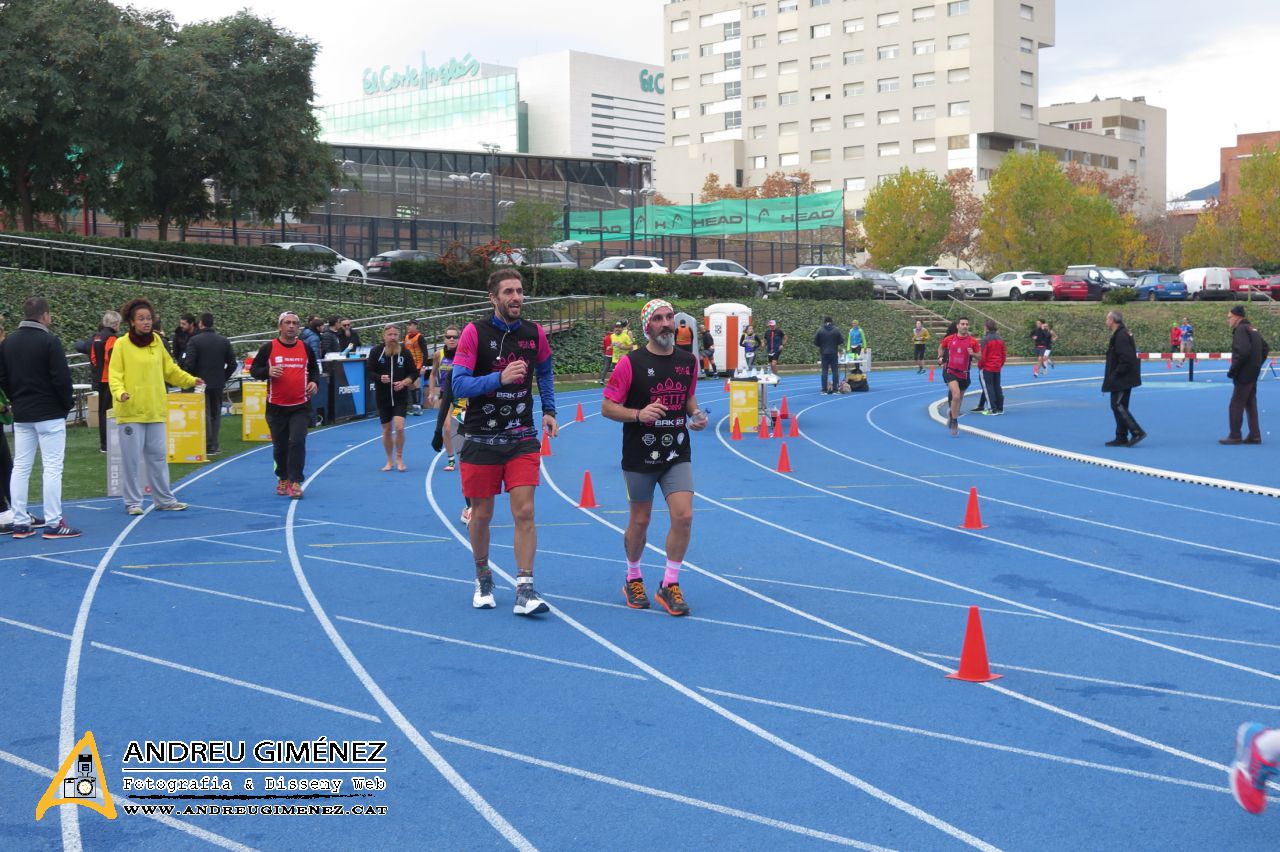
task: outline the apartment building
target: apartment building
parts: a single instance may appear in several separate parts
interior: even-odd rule
[[[1141,145],[1118,137],[1104,138],[1043,126],[1038,103],[1040,50],[1054,45],[1055,0],[676,0],[664,7],[664,56],[666,76],[667,143],[656,155],[658,190],[675,199],[697,192],[710,171],[739,186],[758,185],[773,170],[806,169],[819,190],[846,190],[846,208],[860,210],[868,190],[903,167],[941,173],[964,167],[974,171],[980,192],[1006,152],[1037,147],[1047,134],[1055,154],[1121,170]]]
[[[1143,189],[1143,211],[1154,215],[1165,211],[1167,198],[1167,117],[1165,109],[1147,104],[1144,96],[1131,99],[1095,97],[1087,102],[1055,104],[1041,108],[1040,119],[1043,124],[1038,142],[1040,149],[1053,153],[1061,160],[1073,160],[1123,175],[1134,175]]]

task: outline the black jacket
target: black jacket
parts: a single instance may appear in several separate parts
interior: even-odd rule
[[[27,423],[64,419],[74,406],[72,381],[65,353],[60,340],[40,323],[24,321],[0,345],[0,385],[11,402],[15,422]]]
[[[813,343],[818,349],[821,356],[835,356],[844,342],[844,333],[833,325],[824,324],[815,335]]]
[[[1137,356],[1135,343],[1127,327],[1121,325],[1113,332],[1106,354],[1106,362],[1102,388],[1102,392],[1117,392],[1131,389],[1141,385],[1140,362]]]
[[[1242,320],[1234,327],[1232,335],[1232,354],[1231,363],[1227,376],[1236,384],[1249,384],[1257,381],[1269,349],[1260,334],[1247,320]]]
[[[327,354],[331,352],[338,352],[342,350],[343,346],[338,335],[332,329],[321,332],[320,337],[320,352],[317,358],[322,359]]]
[[[344,350],[352,346],[359,348],[362,344],[357,328],[352,330],[347,334],[335,332],[340,346],[340,350]]]
[[[212,329],[201,329],[191,336],[187,344],[180,366],[188,373],[204,380],[208,393],[220,394],[225,386],[227,380],[235,371],[238,365],[229,340]]]
[[[193,334],[191,332],[183,331],[180,327],[174,330],[171,341],[171,354],[177,364],[182,364],[185,353]]]

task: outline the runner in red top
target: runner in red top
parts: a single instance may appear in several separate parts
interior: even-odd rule
[[[292,312],[283,312],[278,319],[279,336],[261,347],[253,360],[250,372],[253,379],[268,381],[266,416],[272,439],[278,495],[301,499],[303,495],[306,432],[311,418],[310,398],[317,392],[319,369],[314,354],[298,337],[301,325],[298,315]]]
[[[943,369],[943,377],[948,386],[950,403],[949,410],[948,427],[953,437],[958,435],[958,419],[964,394],[970,383],[970,367],[972,359],[980,355],[980,347],[977,339],[971,336],[968,317],[963,317],[957,320],[955,333],[947,335],[939,344],[938,361]]]

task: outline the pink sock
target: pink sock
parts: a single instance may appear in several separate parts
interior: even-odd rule
[[[641,565],[640,561],[632,561],[628,559],[627,562],[627,581],[642,579]]]
[[[677,584],[681,562],[666,559],[666,564],[663,582],[663,586]]]

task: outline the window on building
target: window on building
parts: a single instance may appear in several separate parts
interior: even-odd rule
[[[935,53],[935,39],[925,39],[913,42],[912,49],[914,55],[926,55]]]
[[[844,33],[849,34],[863,32],[865,28],[865,22],[863,18],[857,18],[853,19],[846,19],[843,23],[843,29]]]
[[[689,106],[677,106],[672,109],[672,117],[674,120],[689,119],[691,111]]]
[[[826,101],[831,99],[831,92],[830,87],[815,87],[810,90],[810,102]]]
[[[799,164],[799,153],[783,153],[779,155],[779,166],[783,167],[798,166]]]
[[[900,78],[896,77],[890,78],[882,78],[877,81],[877,92],[883,94],[898,91],[900,87]]]
[[[857,114],[846,114],[843,118],[843,126],[845,130],[865,127],[865,115],[861,113]]]
[[[949,35],[947,44],[948,50],[960,50],[969,48],[971,40],[968,33]]]
[[[879,157],[899,156],[900,152],[900,143],[896,141],[879,143],[877,151]]]
[[[831,36],[831,25],[828,23],[824,23],[810,26],[810,37],[813,39],[825,38]]]
[[[750,107],[753,109],[762,109],[767,108],[767,95],[754,95],[750,101]]]
[[[711,72],[700,74],[699,85],[704,86],[713,85],[715,78],[715,73]]]
[[[1019,12],[1022,19],[1030,21],[1034,20],[1034,8],[1028,4],[1021,4]]]
[[[831,68],[831,55],[824,55],[811,57],[810,62],[810,70],[813,71],[825,70]]]
[[[724,99],[728,100],[740,97],[741,95],[741,82],[729,82],[724,84]]]
[[[798,0],[779,0],[778,5],[778,12],[780,13],[793,12],[797,10]]]
[[[957,101],[948,104],[948,116],[953,117],[966,116],[970,114],[970,101]]]
[[[684,48],[677,48],[672,50],[671,55],[671,61],[675,62],[687,60],[690,55],[690,49],[686,47]]]
[[[810,153],[810,163],[823,163],[831,161],[831,151],[828,147],[821,149],[813,149]]]
[[[798,122],[787,122],[779,123],[778,128],[778,136],[785,136],[798,135]]]
[[[877,113],[877,121],[878,125],[891,125],[900,123],[900,112],[896,109],[890,110],[882,110]]]
[[[900,13],[895,11],[882,13],[877,15],[877,28],[883,28],[897,26],[900,22]]]
[[[714,14],[705,14],[700,16],[699,23],[700,28],[704,28],[713,24]]]
[[[751,6],[750,13],[751,18],[760,18],[765,16],[767,12],[766,4],[755,4]]]
[[[933,105],[924,105],[922,106],[917,106],[913,108],[913,121],[921,121],[932,120],[936,118],[936,107]]]
[[[690,144],[690,137],[687,135],[674,135],[671,141],[672,146],[686,146]]]
[[[767,66],[763,65],[750,66],[749,75],[751,79],[762,79],[766,77],[767,73]]]
[[[1024,119],[1034,119],[1034,108],[1032,104],[1020,104],[1020,117]]]
[[[779,93],[778,102],[780,106],[788,106],[797,104],[799,94],[797,90],[793,90],[791,91],[783,92]]]
[[[750,37],[749,42],[749,47],[753,49],[758,49],[766,47],[767,37],[765,34],[755,34]]]
[[[937,148],[937,144],[936,139],[917,139],[913,141],[913,152],[919,154],[936,152]]]
[[[966,134],[948,136],[948,150],[968,150],[971,146],[970,136]]]
[[[915,89],[933,87],[936,81],[936,76],[934,72],[915,73],[912,78],[912,85]]]
[[[751,167],[755,169],[762,169],[767,168],[767,155],[757,155],[751,157]]]
[[[789,60],[778,63],[778,72],[777,70],[778,76],[798,73],[798,60]]]
[[[851,145],[843,147],[843,158],[846,160],[852,160],[863,159],[865,156],[865,145]]]
[[[859,64],[863,63],[865,59],[865,52],[862,50],[852,50],[844,52],[843,57],[843,64],[847,66]]]
[[[992,174],[992,169],[985,167],[979,167],[977,176],[979,181],[990,181]]]
[[[671,32],[675,33],[686,32],[689,28],[689,18],[682,18],[680,19],[676,19],[671,22]]]
[[[1027,71],[1020,71],[1020,82],[1022,86],[1030,87],[1034,87],[1034,76],[1033,72]]]
[[[724,113],[724,125],[725,129],[736,129],[742,127],[742,115],[740,110],[732,110]]]
[[[778,34],[778,44],[788,44],[795,43],[798,39],[798,31],[794,29],[787,30],[781,30]]]
[[[819,133],[828,132],[832,129],[831,120],[829,117],[811,119],[810,124],[810,133]]]
[[[1090,130],[1093,126],[1093,120],[1081,120],[1079,121],[1072,121],[1067,123],[1067,128],[1073,130]]]
[[[866,187],[866,181],[865,177],[851,177],[845,179],[844,185],[845,191],[865,191]]]
[[[754,140],[766,138],[767,130],[767,125],[758,125],[756,126],[752,126],[749,131],[749,137]]]
[[[952,2],[948,2],[947,6],[948,16],[956,16],[966,14],[969,12],[970,3],[969,0],[952,0]]]
[[[1020,38],[1020,51],[1025,54],[1032,54],[1034,51],[1034,43],[1032,39],[1023,37],[1025,38]]]
[[[723,25],[723,40],[731,40],[741,37],[741,25],[739,21],[732,22],[728,22]]]
[[[813,181],[812,185],[815,193],[831,192],[832,188],[832,184],[830,180],[821,180],[817,181]]]
[[[715,102],[705,102],[700,104],[700,115],[705,116],[712,113]]]
[[[741,51],[732,51],[724,54],[724,69],[729,70],[739,68],[741,64]]]
[[[810,7],[816,7],[825,6],[830,4],[831,0],[810,0]]]
[[[968,82],[971,76],[969,67],[956,68],[949,69],[947,73],[947,83],[961,83]]]
[[[690,86],[690,77],[679,77],[672,79],[672,91],[678,91],[687,90]]]
[[[857,82],[845,83],[843,87],[843,94],[845,98],[862,96],[865,92],[865,83],[862,81]]]
[[[912,17],[913,21],[926,21],[935,18],[936,14],[936,8],[933,4],[928,6],[919,7],[913,8]]]
[[[891,45],[884,45],[877,48],[877,58],[880,60],[889,60],[896,59],[899,54],[899,45],[893,44]]]

